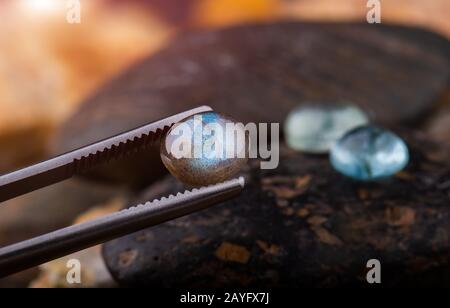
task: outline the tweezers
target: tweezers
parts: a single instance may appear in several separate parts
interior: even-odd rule
[[[241,192],[244,186],[244,179],[242,177],[206,187],[194,189],[135,206],[94,220],[61,229],[27,240],[0,249],[0,277],[3,277],[105,242],[206,208],[236,196]],[[104,140],[34,165],[11,173],[0,176],[0,202],[16,197],[67,179],[75,175],[83,173],[96,166],[146,148],[157,143],[172,125],[191,115],[212,110],[209,106],[202,106],[166,118]]]

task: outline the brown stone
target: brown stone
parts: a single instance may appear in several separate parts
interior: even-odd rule
[[[341,100],[352,101],[367,111],[375,122],[389,126],[420,120],[426,112],[432,110],[435,100],[448,88],[450,61],[448,57],[450,45],[446,39],[430,32],[413,28],[362,23],[335,24],[282,22],[272,24],[239,26],[217,31],[190,31],[177,36],[167,48],[133,67],[108,84],[87,100],[59,132],[55,142],[55,151],[59,153],[75,148],[195,106],[206,104],[243,122],[282,122],[292,108],[307,101],[328,100]],[[95,173],[130,184],[145,184],[159,177],[162,169],[158,159],[158,148],[145,154],[105,168]]]
[[[274,170],[260,170],[258,164],[253,164],[245,173],[247,184],[241,196],[200,212],[104,244],[103,254],[110,271],[120,285],[204,287],[245,286],[324,286],[367,285],[359,274],[367,271],[366,262],[375,257],[383,263],[383,283],[387,286],[443,286],[448,276],[432,275],[449,266],[450,209],[448,205],[450,194],[450,161],[430,161],[425,154],[447,149],[420,133],[406,133],[396,130],[406,141],[411,151],[411,162],[404,171],[412,176],[391,178],[375,182],[358,182],[344,177],[332,169],[327,157],[304,155],[282,148],[280,166]],[[297,177],[312,176],[307,191],[292,198],[287,207],[280,207],[274,194],[264,188],[269,184],[290,187]],[[138,201],[148,200],[182,190],[183,186],[170,176],[148,190]],[[138,251],[140,257],[130,266],[125,268],[117,266],[117,259],[120,254],[130,249]],[[244,260],[243,255],[251,257],[244,263],[223,261],[222,259]],[[136,240],[142,233],[154,240],[144,242]],[[187,236],[203,239],[193,244],[184,240]],[[367,191],[367,198],[361,199],[357,191]],[[286,215],[286,209],[292,209],[296,215]],[[414,265],[418,257],[422,258],[420,267]],[[269,270],[277,275],[265,275]],[[216,258],[217,250],[222,258]]]

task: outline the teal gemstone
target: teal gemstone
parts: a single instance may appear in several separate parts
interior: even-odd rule
[[[291,112],[286,119],[284,128],[287,144],[293,149],[308,153],[327,153],[337,140],[342,137],[345,133],[354,128],[369,123],[368,116],[360,109],[353,105],[323,104],[319,104],[311,105],[307,104],[298,107]]]
[[[400,137],[389,131],[381,128],[369,125],[356,128],[344,135],[332,148],[330,154],[330,160],[333,167],[341,173],[349,177],[359,180],[371,180],[388,177],[402,170],[407,164],[409,160],[409,154],[408,149],[405,143]]]

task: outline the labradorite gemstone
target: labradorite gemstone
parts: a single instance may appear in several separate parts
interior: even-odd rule
[[[409,154],[408,149],[405,143],[400,137],[389,131],[378,127],[369,125],[356,128],[343,136],[332,148],[330,154],[330,160],[333,167],[341,173],[349,177],[359,180],[370,180],[388,177],[402,170],[407,164],[409,160]]]
[[[325,104],[317,104],[313,105],[308,104],[297,107],[288,116],[285,123],[285,132],[287,144],[293,149],[309,153],[327,153],[333,144],[347,132],[356,127],[369,123],[368,117],[362,110],[355,106],[351,105]]]
[[[236,175],[247,162],[247,135],[243,127],[238,126],[232,138],[226,132],[227,123],[232,124],[237,123],[230,118],[214,112],[205,112],[187,118],[177,123],[170,129],[161,142],[161,157],[164,164],[169,171],[173,175],[179,180],[186,184],[196,186],[213,184],[224,181]],[[230,150],[233,155],[227,155],[227,150]],[[239,138],[236,136],[244,136],[244,138]]]

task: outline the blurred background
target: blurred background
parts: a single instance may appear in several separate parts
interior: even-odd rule
[[[350,0],[340,1],[338,6],[334,0],[119,0],[82,0],[82,24],[68,24],[65,19],[66,9],[64,0],[2,0],[0,4],[0,17],[2,25],[0,32],[0,143],[1,150],[0,172],[8,171],[45,157],[49,138],[56,127],[100,85],[128,66],[162,48],[178,31],[189,28],[214,28],[257,21],[261,22],[288,19],[339,21],[350,20],[365,20],[367,9],[365,0]],[[449,0],[422,1],[418,0],[383,0],[381,21],[422,26],[450,37]]]
[[[81,0],[82,15],[81,24],[67,24],[65,0],[1,0],[0,8],[0,173],[7,172],[47,157],[50,152],[52,137],[58,126],[80,106],[86,97],[90,96],[103,84],[131,65],[163,48],[178,32],[193,28],[219,28],[237,24],[283,20],[343,21],[353,20],[365,21],[367,12],[366,0],[135,0]],[[56,199],[55,195],[60,194],[72,200],[73,205],[67,204],[67,211],[57,211],[57,204],[51,212],[54,225],[49,225],[47,217],[37,215],[31,210],[28,219],[20,204],[29,206],[29,199],[21,198],[14,201],[14,206],[0,212],[0,245],[24,238],[40,230],[37,226],[44,224],[50,229],[63,223],[72,222],[77,215],[93,205],[107,203],[112,210],[121,206],[116,202],[126,194],[101,185],[87,189],[79,183],[69,182],[66,189],[55,191],[47,190],[34,197],[41,203]],[[421,26],[450,38],[450,0],[382,0],[382,22]],[[26,285],[36,273],[20,275],[7,282],[3,281],[3,286]],[[30,207],[38,208],[40,204],[34,204]]]

